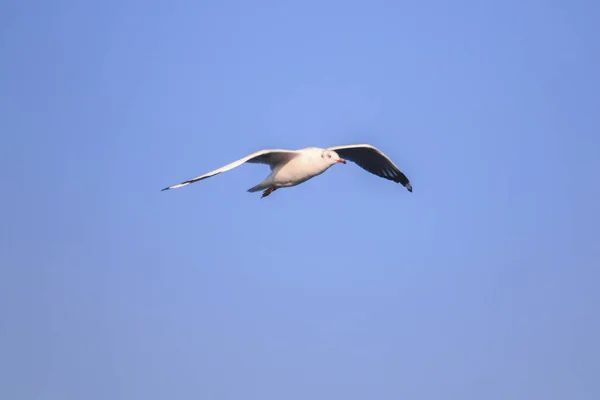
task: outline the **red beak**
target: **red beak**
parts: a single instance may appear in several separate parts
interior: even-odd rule
[[[335,162],[340,163],[346,164],[346,160],[339,158],[341,159],[339,159]]]

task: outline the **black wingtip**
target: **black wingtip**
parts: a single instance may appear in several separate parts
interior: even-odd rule
[[[408,191],[412,193],[413,189],[412,190],[412,185],[409,183],[408,182],[405,186]]]
[[[161,191],[165,191],[170,189],[170,187],[166,187],[166,188],[161,189]]]

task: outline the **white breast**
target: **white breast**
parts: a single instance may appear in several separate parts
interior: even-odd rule
[[[280,186],[294,186],[306,181],[325,172],[331,165],[323,161],[320,151],[309,151],[293,159],[278,169],[273,171],[272,176],[273,182]]]

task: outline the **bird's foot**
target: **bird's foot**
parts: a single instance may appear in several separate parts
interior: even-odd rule
[[[262,198],[263,198],[269,195],[277,189],[274,187],[270,187],[264,191],[261,197]]]

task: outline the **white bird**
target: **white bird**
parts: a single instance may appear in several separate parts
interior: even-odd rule
[[[255,163],[266,164],[270,166],[271,172],[261,183],[247,190],[249,192],[264,190],[261,198],[266,197],[279,188],[295,186],[323,173],[336,163],[346,164],[346,160],[352,161],[367,171],[386,179],[402,184],[411,193],[412,187],[409,180],[385,154],[373,146],[366,144],[356,144],[331,147],[326,149],[314,147],[310,147],[298,150],[266,149],[257,151],[229,164],[200,176],[191,179],[162,189],[163,191],[182,187],[227,171],[246,163]]]

